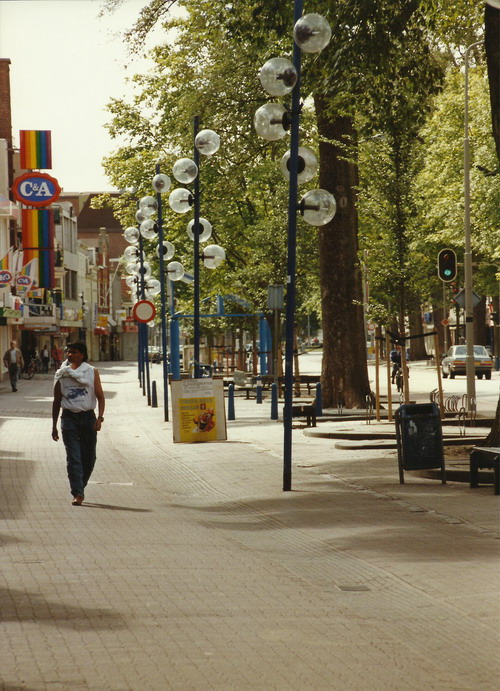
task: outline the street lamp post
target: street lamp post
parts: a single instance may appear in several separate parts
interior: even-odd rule
[[[202,254],[200,254],[200,243],[209,239],[212,233],[212,226],[208,221],[200,216],[200,154],[211,157],[220,147],[220,137],[212,130],[199,130],[199,117],[195,116],[193,125],[194,137],[194,153],[193,160],[185,158],[180,159],[173,165],[173,174],[176,179],[183,184],[193,184],[193,193],[185,188],[179,188],[173,191],[169,198],[169,204],[176,213],[187,213],[193,206],[194,218],[188,225],[187,232],[193,243],[194,307],[193,311],[194,323],[194,369],[193,374],[194,378],[200,378],[202,374],[200,366],[200,258],[204,263],[207,268],[216,269],[225,258],[225,252],[222,247],[215,245],[206,246]]]
[[[483,41],[478,41],[467,47],[465,55],[465,93],[464,116],[464,255],[465,321],[466,355],[467,401],[468,410],[472,413],[476,407],[475,373],[474,354],[474,326],[473,303],[473,285],[471,239],[470,216],[470,156],[469,133],[469,54],[472,49],[483,44]]]
[[[167,175],[160,173],[160,164],[156,165],[156,174],[152,180],[153,187],[156,192],[157,209],[158,243],[157,253],[159,258],[160,290],[161,302],[161,327],[162,349],[163,382],[164,404],[164,420],[169,421],[168,404],[168,371],[167,348],[166,304],[166,293],[164,261],[171,251],[169,242],[165,247],[164,239],[163,218],[162,193],[167,191],[170,187],[170,179]]]
[[[286,333],[285,354],[284,445],[283,491],[290,491],[292,478],[292,422],[294,334],[296,287],[296,254],[297,210],[301,213],[306,222],[314,226],[322,226],[332,220],[336,210],[335,198],[328,192],[320,189],[308,191],[297,204],[298,184],[313,179],[318,164],[313,152],[304,147],[299,147],[299,128],[301,105],[300,98],[301,52],[318,53],[329,44],[331,33],[329,23],[320,15],[314,13],[302,16],[303,0],[294,0],[294,35],[293,62],[280,58],[272,58],[262,67],[259,75],[263,88],[271,95],[282,96],[291,93],[291,109],[289,113],[281,104],[266,104],[257,110],[254,117],[254,126],[260,136],[271,141],[281,139],[290,129],[290,150],[282,159],[282,171],[289,180],[287,248]]]

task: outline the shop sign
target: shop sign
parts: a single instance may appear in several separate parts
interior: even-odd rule
[[[49,206],[58,199],[61,193],[61,189],[57,180],[51,176],[45,173],[33,172],[28,172],[15,179],[11,189],[16,200],[25,205],[38,208]]]
[[[10,284],[12,280],[13,276],[11,272],[10,271],[5,269],[0,271],[0,286],[5,286]]]

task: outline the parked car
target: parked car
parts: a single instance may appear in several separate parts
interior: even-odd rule
[[[466,375],[466,359],[467,349],[466,345],[460,345],[456,346],[452,346],[442,361],[442,374],[443,378],[447,378],[454,379],[456,375]],[[487,379],[491,379],[493,364],[492,358],[484,346],[474,345],[474,355],[475,373],[478,379],[482,379],[483,375]]]

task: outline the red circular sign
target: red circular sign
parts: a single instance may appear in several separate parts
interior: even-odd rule
[[[11,189],[15,199],[25,205],[38,208],[49,206],[58,199],[61,192],[61,189],[57,180],[46,173],[41,173],[36,172],[28,172],[15,179]]]
[[[132,312],[133,316],[135,320],[140,322],[145,323],[149,322],[153,320],[156,314],[156,309],[154,305],[151,301],[147,300],[139,300],[134,306]]]

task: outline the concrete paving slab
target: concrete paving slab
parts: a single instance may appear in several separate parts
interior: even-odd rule
[[[96,467],[83,507],[72,508],[66,479],[63,447],[50,439],[51,380],[39,378],[22,384],[17,395],[0,388],[0,538],[3,546],[0,580],[0,689],[49,689],[217,691],[367,691],[446,691],[497,690],[499,682],[498,501],[489,486],[471,490],[466,485],[410,476],[400,487],[394,450],[335,450],[331,440],[304,436],[301,426],[293,432],[293,492],[282,492],[282,423],[269,420],[270,405],[237,399],[235,421],[228,424],[228,442],[208,444],[172,444],[172,423],[163,421],[163,409],[149,409],[138,385],[135,366],[123,362],[100,365],[107,406]]]

